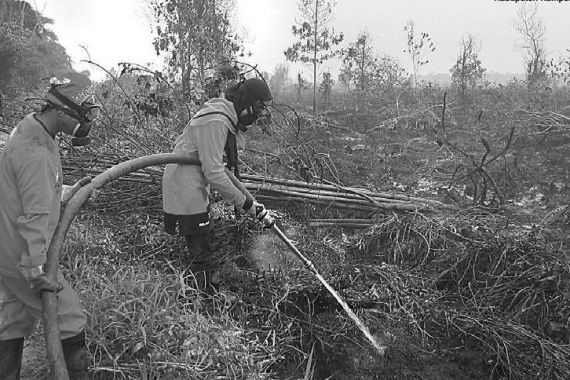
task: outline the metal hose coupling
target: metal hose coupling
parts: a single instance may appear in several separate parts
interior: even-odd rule
[[[256,217],[260,222],[262,224],[263,228],[271,228],[275,225],[275,220],[264,207],[257,207],[256,210]]]

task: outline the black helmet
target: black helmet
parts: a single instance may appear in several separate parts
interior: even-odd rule
[[[271,92],[266,82],[258,78],[251,78],[241,82],[240,82],[231,86],[226,90],[225,97],[233,103],[238,115],[246,108],[254,105],[255,102],[260,101],[268,101],[272,100]]]
[[[101,106],[92,102],[92,97],[88,98],[83,97],[83,102],[79,96],[84,95],[84,91],[92,84],[89,78],[82,74],[74,73],[67,73],[65,79],[61,81],[55,78],[50,79],[50,87],[45,96],[46,102],[52,107],[66,114],[76,120],[79,124],[73,132],[72,145],[84,145],[88,144],[90,140],[87,136],[95,119],[99,116]]]
[[[249,95],[254,101],[268,101],[272,100],[271,92],[266,82],[258,78],[251,78],[244,81],[242,85],[245,93]]]

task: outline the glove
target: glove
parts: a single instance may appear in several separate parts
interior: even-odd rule
[[[59,292],[63,289],[63,285],[57,282],[53,282],[48,279],[43,269],[42,265],[35,267],[19,267],[23,275],[29,283],[31,289],[39,293],[43,291]]]
[[[252,207],[247,211],[250,215],[260,221],[265,228],[271,228],[275,222],[268,212],[265,208],[263,204],[254,201]]]
[[[39,293],[44,291],[48,291],[57,293],[63,289],[63,285],[58,282],[53,282],[49,280],[45,274],[44,274],[30,280],[30,285],[31,289]]]
[[[265,211],[265,207],[263,204],[256,202],[258,201],[253,201],[252,205],[247,211],[250,216],[252,216],[252,218],[256,218],[259,216],[257,215],[263,214],[263,211]]]

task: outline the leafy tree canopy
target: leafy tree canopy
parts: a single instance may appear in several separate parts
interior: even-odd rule
[[[286,59],[293,62],[299,61],[305,63],[310,63],[313,68],[313,112],[317,113],[316,93],[317,85],[317,66],[321,64],[339,52],[333,48],[343,40],[343,34],[336,34],[333,29],[329,27],[335,3],[327,0],[300,0],[298,4],[299,10],[301,17],[297,24],[292,26],[292,33],[298,40],[284,52]]]
[[[459,89],[460,93],[464,95],[466,90],[468,87],[473,88],[482,80],[486,69],[483,67],[478,55],[478,51],[479,49],[473,36],[469,35],[464,37],[461,43],[461,51],[454,66],[450,70],[451,74],[452,84]]]
[[[201,96],[198,92],[205,91],[209,80],[219,71],[221,66],[227,66],[229,61],[236,58],[242,48],[241,40],[237,34],[233,32],[230,20],[230,13],[233,8],[233,2],[229,0],[190,0],[186,1],[166,0],[150,0],[155,19],[155,33],[154,46],[158,55],[163,54],[168,68],[168,72],[171,79],[181,82],[182,90],[186,97],[197,98]]]
[[[0,93],[11,94],[19,89],[30,90],[36,88],[42,84],[42,80],[54,76],[59,76],[72,70],[70,59],[65,50],[57,41],[57,36],[48,28],[53,21],[32,8],[27,2],[18,0],[0,0]]]

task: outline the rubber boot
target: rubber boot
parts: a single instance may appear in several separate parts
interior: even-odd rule
[[[70,380],[88,380],[88,372],[87,351],[85,341],[85,333],[83,332],[75,336],[62,340],[62,346],[64,358],[65,359]]]
[[[23,354],[24,338],[18,338],[16,339],[0,341],[0,380],[19,380]]]

